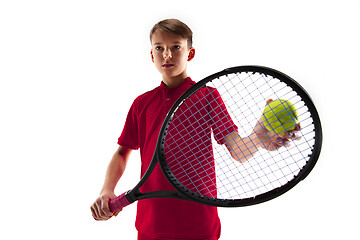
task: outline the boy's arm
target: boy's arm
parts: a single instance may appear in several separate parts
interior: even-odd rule
[[[225,145],[230,153],[233,159],[234,159],[242,163],[246,162],[248,160],[253,157],[254,154],[258,151],[258,147],[257,146],[252,140],[252,135],[251,135],[247,137],[243,138],[239,135],[237,131],[234,131],[226,136],[225,139]]]
[[[91,208],[92,214],[95,220],[107,220],[113,216],[113,213],[110,212],[108,204],[108,201],[117,196],[113,193],[117,183],[121,177],[124,171],[131,152],[131,149],[121,146],[117,150],[114,154],[108,166],[106,174],[104,183],[102,189],[100,193],[100,197],[92,204]]]

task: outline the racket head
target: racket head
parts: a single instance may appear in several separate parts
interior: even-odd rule
[[[309,95],[297,82],[288,76],[276,70],[260,66],[241,66],[223,70],[204,79],[197,83],[181,96],[170,110],[161,129],[156,150],[161,168],[169,182],[180,192],[190,200],[213,206],[228,207],[246,206],[261,203],[277,197],[288,191],[307,176],[315,165],[319,157],[322,143],[322,133],[320,119],[314,104]],[[214,117],[219,112],[211,113],[215,107],[211,107],[211,99],[218,98],[218,93],[226,110],[237,127],[240,136],[249,135],[260,117],[268,99],[286,99],[291,101],[297,109],[301,128],[299,132],[301,139],[293,142],[289,148],[283,147],[275,151],[259,150],[253,158],[243,163],[236,162],[227,151],[221,136],[216,136],[215,130],[216,126],[212,125],[207,121],[215,122]],[[204,141],[204,135],[211,136],[210,142],[206,136]],[[210,143],[212,150],[207,148]],[[200,108],[207,109],[203,112]],[[209,125],[212,133],[209,133]]]

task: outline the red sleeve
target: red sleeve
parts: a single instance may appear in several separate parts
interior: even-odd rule
[[[224,144],[225,142],[225,136],[235,131],[237,131],[238,128],[232,120],[230,115],[228,112],[224,102],[223,101],[219,93],[216,89],[210,89],[209,99],[210,107],[209,111],[210,117],[210,121],[214,136],[214,137],[218,144]]]
[[[135,150],[139,149],[138,128],[138,115],[136,109],[137,109],[136,105],[136,101],[134,101],[128,113],[124,127],[122,133],[118,139],[118,144],[125,147]]]

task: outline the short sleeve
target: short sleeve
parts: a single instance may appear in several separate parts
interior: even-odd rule
[[[224,144],[225,142],[225,136],[235,131],[237,131],[238,127],[236,126],[227,110],[226,106],[221,97],[219,93],[216,89],[210,89],[210,92],[208,100],[209,102],[209,108],[210,121],[215,140],[216,140],[218,144]]]
[[[120,136],[118,139],[118,144],[125,147],[135,150],[139,149],[138,126],[138,117],[136,105],[136,101],[134,101],[128,113],[124,127]]]

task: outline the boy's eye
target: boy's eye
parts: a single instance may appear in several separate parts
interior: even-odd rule
[[[157,50],[161,50],[164,49],[160,46],[156,46],[155,49]]]
[[[179,45],[175,45],[174,47],[173,45],[173,49],[178,50],[180,49],[180,46]]]

